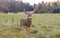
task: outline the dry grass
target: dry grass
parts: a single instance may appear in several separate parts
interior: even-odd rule
[[[33,14],[32,23],[31,27],[28,33],[28,31],[26,31],[25,27],[24,30],[21,30],[20,25],[20,19],[23,18],[27,18],[27,15],[23,14],[25,13],[21,13],[19,14],[0,14],[0,38],[60,38],[59,35],[60,37],[60,14]]]

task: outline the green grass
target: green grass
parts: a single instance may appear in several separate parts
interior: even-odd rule
[[[20,19],[23,18],[28,18],[26,17],[28,16],[23,13],[19,13],[21,14],[0,14],[0,38],[60,38],[60,14],[33,14],[32,23],[31,27],[29,32],[28,32],[24,29],[23,31],[19,30],[21,29],[20,26]],[[6,20],[10,21],[7,23],[5,23]]]

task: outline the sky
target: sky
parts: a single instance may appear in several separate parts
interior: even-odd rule
[[[27,2],[31,4],[32,6],[34,3],[37,4],[40,2],[41,4],[42,1],[47,2],[54,1],[58,1],[56,0],[22,0],[23,2]]]

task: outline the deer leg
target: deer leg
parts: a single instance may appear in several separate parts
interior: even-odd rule
[[[23,29],[24,24],[22,20],[20,23],[21,30],[22,29]]]

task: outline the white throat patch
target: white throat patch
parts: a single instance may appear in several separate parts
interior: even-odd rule
[[[27,18],[32,18],[32,16],[31,16]]]

